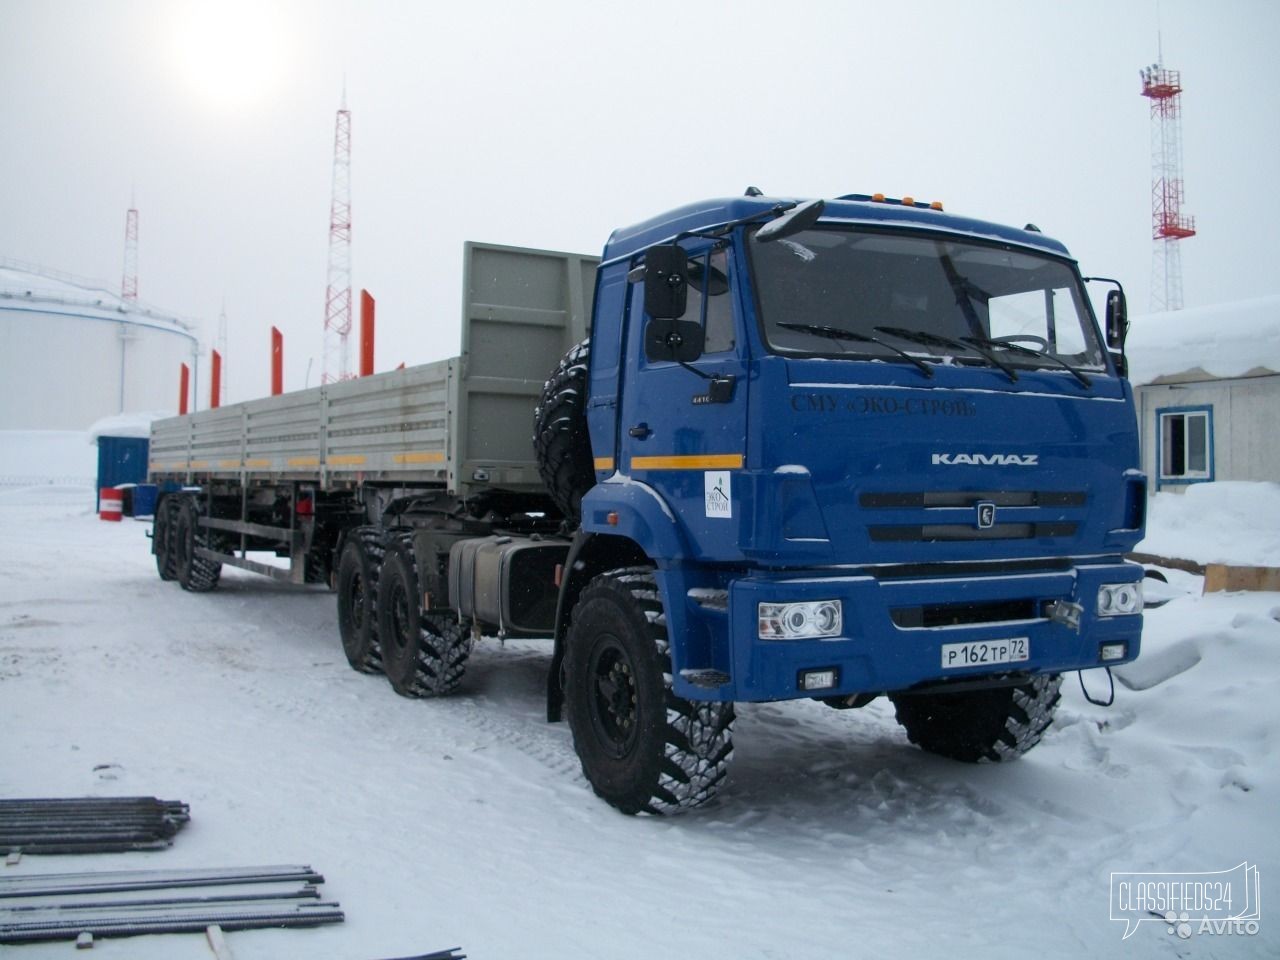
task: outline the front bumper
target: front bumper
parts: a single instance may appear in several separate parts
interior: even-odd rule
[[[836,685],[821,691],[821,696],[890,692],[951,680],[971,680],[1011,673],[1058,673],[1130,662],[1139,654],[1142,614],[1099,617],[1095,607],[1100,585],[1138,581],[1144,576],[1141,566],[1117,560],[1081,561],[1067,568],[1028,572],[986,572],[955,575],[899,576],[827,569],[759,572],[729,581],[725,592],[684,591],[687,636],[707,638],[702,646],[724,683],[708,686],[698,664],[676,662],[675,691],[690,699],[764,701],[816,696],[815,691],[802,689],[800,676],[808,671],[835,669]],[[843,631],[839,637],[815,640],[761,640],[758,636],[757,604],[840,599],[843,609]],[[1014,639],[1026,639],[1027,659],[1011,663],[943,667],[945,645]],[[1078,627],[1051,613],[1072,604],[1080,607]],[[1124,644],[1124,656],[1103,661],[1102,647]]]

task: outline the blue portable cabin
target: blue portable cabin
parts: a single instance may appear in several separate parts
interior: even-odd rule
[[[98,436],[98,461],[95,508],[98,509],[101,489],[122,484],[146,484],[148,464],[149,439],[134,437]],[[138,516],[136,503],[133,511],[126,511]]]

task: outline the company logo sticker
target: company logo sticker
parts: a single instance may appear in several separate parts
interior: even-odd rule
[[[705,513],[708,518],[732,518],[731,482],[731,473],[727,471],[710,471],[704,473],[704,491]]]

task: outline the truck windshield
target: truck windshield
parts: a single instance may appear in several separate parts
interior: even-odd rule
[[[1105,370],[1104,357],[1075,269],[1066,261],[1012,246],[936,235],[822,225],[781,240],[762,243],[750,238],[749,249],[766,341],[770,349],[782,355],[844,356],[902,362],[924,359],[1000,366],[1011,371],[1039,367],[1073,372]]]

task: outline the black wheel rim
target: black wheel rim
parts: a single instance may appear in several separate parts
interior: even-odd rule
[[[611,634],[598,639],[590,661],[588,678],[589,688],[588,702],[592,727],[599,741],[618,758],[630,752],[638,739],[639,723],[639,700],[634,665],[625,647]]]
[[[409,644],[410,625],[410,614],[407,593],[402,584],[397,581],[392,586],[390,608],[392,632],[391,640],[396,652],[403,652]]]
[[[191,558],[193,553],[192,545],[191,526],[189,520],[184,515],[177,525],[177,534],[175,547],[176,563],[180,570],[186,571],[190,565]]]
[[[346,598],[349,618],[354,631],[359,631],[363,629],[366,614],[365,605],[365,593],[363,579],[358,571],[352,574],[348,585]]]

